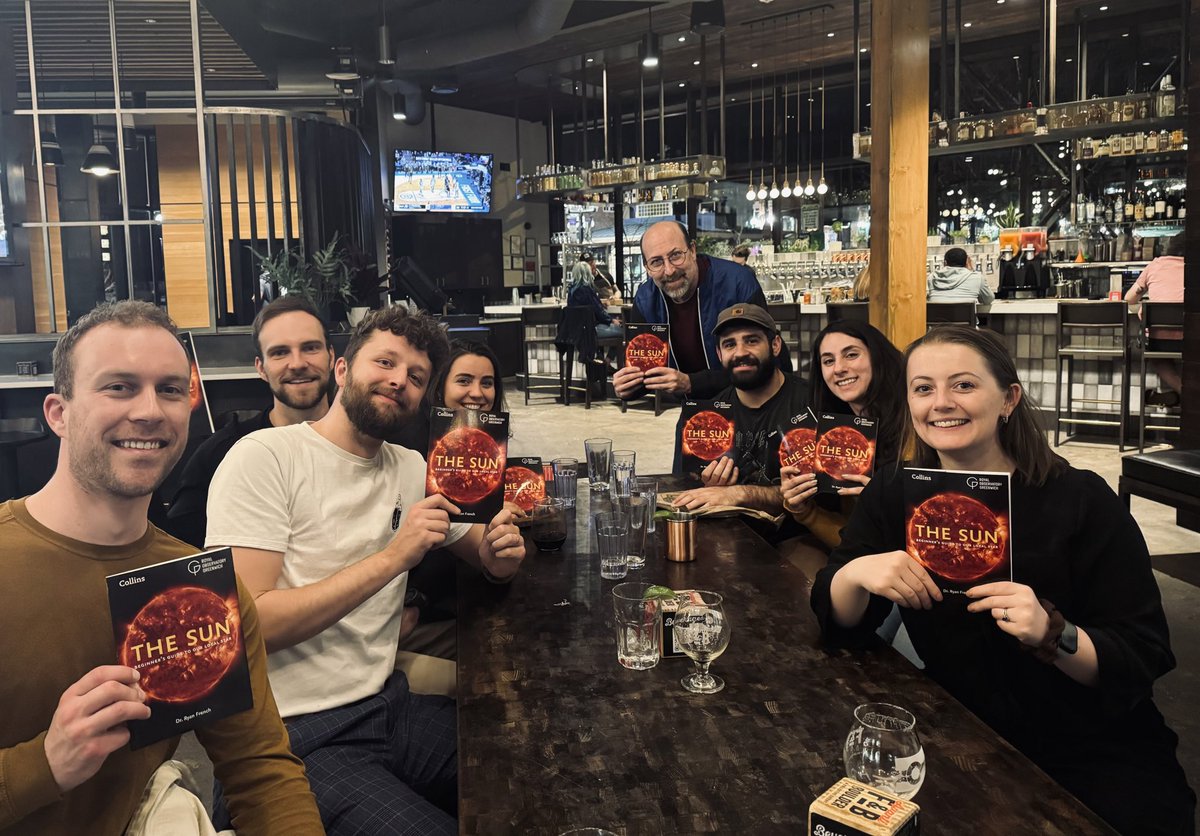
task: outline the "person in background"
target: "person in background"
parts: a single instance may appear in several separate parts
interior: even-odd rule
[[[970,257],[964,249],[954,246],[944,254],[944,266],[936,269],[927,277],[927,300],[934,302],[973,301],[982,305],[991,304],[996,296],[987,284],[982,274],[974,270]]]
[[[403,672],[394,671],[408,574],[431,550],[445,545],[496,584],[513,579],[525,554],[524,540],[505,509],[484,525],[451,524],[448,516],[460,510],[443,495],[425,496],[426,464],[418,453],[384,441],[419,408],[435,369],[444,363],[450,348],[440,324],[430,316],[395,306],[370,313],[356,326],[334,372],[339,391],[327,415],[319,421],[259,431],[242,439],[228,454],[214,478],[209,497],[207,547],[231,546],[238,574],[254,596],[261,615],[271,681],[295,753],[304,759],[323,822],[331,834],[388,833],[455,834],[457,756],[454,702],[443,697],[414,694]]]
[[[751,254],[751,247],[747,244],[741,244],[733,248],[730,256],[730,260],[742,266],[746,266]]]
[[[730,385],[729,373],[721,363],[714,331],[718,317],[723,310],[737,303],[754,304],[766,310],[767,304],[762,289],[749,268],[724,259],[698,254],[686,227],[677,221],[667,220],[650,225],[641,239],[641,251],[649,282],[643,282],[634,297],[631,322],[668,323],[670,327],[669,366],[644,372],[635,366],[627,366],[614,373],[613,382],[617,396],[625,400],[639,397],[647,391],[701,399],[710,398]],[[789,372],[792,367],[785,342],[780,357],[781,366]]]
[[[265,428],[318,420],[328,412],[334,352],[328,341],[326,327],[314,305],[305,297],[293,294],[281,297],[265,306],[256,316],[252,328],[252,338],[255,349],[255,368],[260,378],[267,383],[273,399],[272,405],[253,419],[239,422],[234,416],[219,430],[200,445],[188,459],[173,497],[164,527],[171,534],[186,542],[198,545],[203,543],[207,524],[206,511],[209,486],[218,467],[234,444],[249,433]]]
[[[860,497],[828,566],[818,573],[810,598],[825,640],[834,646],[873,641],[872,631],[896,604],[928,675],[1116,829],[1127,834],[1193,834],[1196,799],[1175,756],[1177,740],[1152,700],[1153,682],[1175,666],[1164,613],[1144,538],[1128,510],[1099,475],[1074,468],[1052,451],[1001,338],[990,331],[960,326],[941,326],[909,345],[904,360],[914,467],[1011,473],[1012,579],[975,585],[960,596],[945,596],[924,566],[905,551],[905,470],[892,467],[878,473]],[[1129,798],[1153,797],[1153,805],[1129,804]]]
[[[623,334],[619,318],[609,314],[597,290],[595,282],[595,254],[590,252],[583,255],[572,271],[570,283],[567,290],[567,305],[572,306],[590,307],[595,315],[597,339],[620,338]]]
[[[105,303],[82,317],[60,339],[53,354],[54,392],[45,398],[44,417],[60,441],[57,467],[46,486],[32,496],[0,504],[0,533],[5,551],[0,567],[0,652],[7,674],[0,679],[0,703],[6,712],[0,728],[0,833],[50,836],[213,833],[201,801],[178,784],[187,767],[171,761],[179,736],[130,751],[127,722],[151,716],[137,670],[117,664],[105,577],[195,553],[196,549],[156,529],[146,518],[151,496],[185,450],[191,408],[188,396],[189,362],[174,325],[163,311],[144,301]],[[254,707],[195,730],[227,791],[234,824],[242,834],[323,834],[302,763],[293,755],[268,682],[266,654],[254,599],[239,582],[238,597]]]
[[[1151,302],[1182,302],[1184,298],[1184,264],[1185,242],[1183,232],[1170,238],[1164,255],[1154,259],[1141,273],[1125,297],[1127,304],[1136,304],[1148,296]],[[1151,389],[1146,392],[1146,403],[1171,407],[1179,405],[1182,388],[1181,362],[1169,359],[1153,359],[1151,364],[1162,384],[1169,391],[1161,392]],[[1148,337],[1147,345],[1162,350],[1179,350],[1183,336],[1183,329],[1158,327]]]
[[[867,323],[853,320],[838,320],[825,327],[814,340],[807,402],[815,416],[825,413],[851,414],[877,420],[875,473],[894,465],[899,460],[904,426],[903,356],[882,332]],[[811,578],[826,561],[827,551],[839,545],[841,531],[852,511],[857,497],[871,480],[866,476],[845,476],[847,480],[861,482],[861,487],[839,489],[838,497],[817,495],[816,474],[791,466],[781,469],[784,508],[818,540],[822,548],[800,548],[788,557]]]
[[[711,505],[743,506],[778,513],[784,505],[779,486],[779,466],[772,439],[783,429],[787,428],[792,417],[805,411],[808,385],[804,381],[778,368],[778,357],[783,345],[777,326],[766,310],[756,305],[738,304],[725,309],[718,318],[716,333],[721,359],[732,380],[731,386],[717,395],[716,400],[730,402],[734,407],[735,440],[733,457],[723,456],[710,463],[701,473],[703,487],[685,491],[676,498],[674,506],[694,510]],[[680,472],[681,451],[677,449],[674,470]]]

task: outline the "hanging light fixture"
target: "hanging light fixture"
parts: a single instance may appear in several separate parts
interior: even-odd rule
[[[641,54],[643,67],[650,68],[654,68],[659,65],[661,53],[659,36],[654,33],[652,27],[652,12],[648,7],[648,31],[643,39]]]
[[[808,123],[809,127],[808,134],[808,176],[804,191],[805,196],[812,197],[816,191],[812,177],[812,144],[813,122],[813,72],[810,52],[808,94]],[[809,43],[812,43],[812,14],[810,10],[809,32],[810,30]]]
[[[394,120],[399,121],[407,121],[407,103],[405,94],[397,92],[393,96],[393,102],[392,115]]]
[[[751,82],[750,99],[748,115],[748,153],[747,157],[748,161],[752,163],[753,157],[753,102],[754,95],[752,78]],[[753,170],[751,166],[748,186],[746,194],[746,200],[751,202],[756,198],[756,193],[753,182]]]
[[[777,107],[778,102],[777,85],[777,78],[776,74],[777,66],[773,57],[772,65],[772,119],[773,123],[772,140],[774,140],[774,128],[778,123],[777,116],[778,116]],[[781,193],[777,183],[774,147],[772,147],[772,181],[768,196],[773,200],[777,199]],[[774,141],[772,141],[772,146],[774,146]]]
[[[56,125],[53,117],[47,117],[47,129],[42,131],[40,136],[41,142],[42,161],[43,165],[57,166],[65,164],[60,144],[56,135]]]
[[[100,142],[93,115],[93,142],[85,156],[84,161],[80,169],[84,173],[91,174],[98,177],[104,177],[118,170],[118,164],[115,158],[107,146]],[[94,109],[98,107],[97,96],[94,89]],[[92,79],[95,84],[95,68],[93,63],[92,70]]]
[[[783,162],[784,172],[784,181],[780,193],[781,197],[788,198],[792,195],[792,190],[788,175],[788,155],[789,145],[788,140],[789,136],[788,121],[788,81],[787,72],[785,68],[784,93],[784,148],[784,158]],[[785,35],[790,34],[790,17],[785,23]]]
[[[765,200],[768,195],[768,191],[764,181],[765,177],[766,144],[765,129],[765,75],[760,82],[760,140],[762,144],[762,160],[764,165],[760,170],[760,182],[758,187],[757,196],[759,200]]]
[[[395,59],[392,50],[390,30],[387,22],[385,1],[381,0],[380,5],[380,12],[381,24],[379,30],[379,39],[378,64],[386,66],[390,66],[395,64]]]
[[[822,95],[821,110],[821,138],[820,143],[821,159],[820,180],[815,192],[820,195],[824,195],[829,191],[824,176],[825,132],[826,92],[824,44],[822,46],[821,69],[821,91]],[[822,7],[822,30],[825,31],[825,11]]]

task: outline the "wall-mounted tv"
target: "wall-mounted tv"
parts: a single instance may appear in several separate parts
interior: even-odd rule
[[[394,166],[393,211],[484,213],[490,212],[492,195],[492,155],[430,151],[396,150]]]

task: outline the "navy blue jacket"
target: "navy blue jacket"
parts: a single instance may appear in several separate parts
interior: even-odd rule
[[[607,311],[594,286],[580,282],[576,284],[570,290],[567,301],[569,306],[584,306],[592,308],[596,318],[596,324],[611,324],[613,318]]]
[[[767,309],[765,296],[752,270],[734,262],[701,254],[696,257],[700,264],[702,280],[697,290],[700,322],[708,370],[690,374],[692,391],[689,397],[701,399],[710,398],[730,384],[728,373],[720,363],[716,338],[712,333],[721,311],[737,303],[752,303]],[[667,304],[672,304],[652,280],[647,279],[635,293],[631,322],[669,323]],[[673,349],[668,357],[671,367],[678,367]]]

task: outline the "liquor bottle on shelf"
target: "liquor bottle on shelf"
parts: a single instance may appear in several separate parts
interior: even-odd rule
[[[1134,121],[1136,117],[1136,104],[1132,90],[1129,90],[1121,103],[1121,121],[1126,122]]]
[[[1145,220],[1145,199],[1142,191],[1139,189],[1135,191],[1134,202],[1134,209],[1133,220],[1136,222],[1141,222]]]
[[[1171,150],[1170,133],[1165,129],[1161,129],[1158,138],[1159,152],[1164,151]]]
[[[1156,115],[1160,118],[1164,118],[1173,117],[1176,112],[1176,104],[1175,89],[1170,75],[1164,75],[1158,92],[1155,97],[1155,107]]]
[[[1157,152],[1159,149],[1159,136],[1157,132],[1152,131],[1146,136],[1145,145],[1145,150],[1149,153]]]
[[[1180,194],[1178,208],[1176,214],[1178,220],[1182,221],[1186,219],[1186,194],[1181,192]]]
[[[1096,205],[1094,200],[1090,197],[1087,197],[1085,205],[1085,217],[1087,223],[1093,223],[1096,218]]]
[[[1114,199],[1105,203],[1104,212],[1104,219],[1106,223],[1114,223],[1117,219],[1118,210],[1117,209],[1117,199]]]
[[[971,140],[973,135],[971,123],[966,119],[966,112],[960,111],[955,133],[955,139],[956,143],[966,142]]]
[[[1176,216],[1176,212],[1175,201],[1173,197],[1167,196],[1165,200],[1164,215],[1166,220],[1173,220]]]
[[[1147,194],[1144,207],[1144,220],[1149,221],[1155,220],[1156,212],[1156,201],[1148,194]]]
[[[1160,193],[1156,198],[1154,204],[1154,215],[1161,220],[1166,217],[1166,195]]]
[[[1037,135],[1048,135],[1048,112],[1046,107],[1041,106],[1036,109],[1035,118],[1035,129],[1034,133]]]
[[[1023,134],[1035,134],[1037,128],[1037,124],[1032,102],[1027,102],[1026,109],[1021,115],[1020,120],[1020,132]]]
[[[1133,152],[1136,154],[1142,154],[1146,149],[1146,138],[1145,134],[1141,132],[1138,132],[1133,135]]]
[[[1133,222],[1135,211],[1133,199],[1133,194],[1128,194],[1125,198],[1123,206],[1123,217],[1126,222]]]

